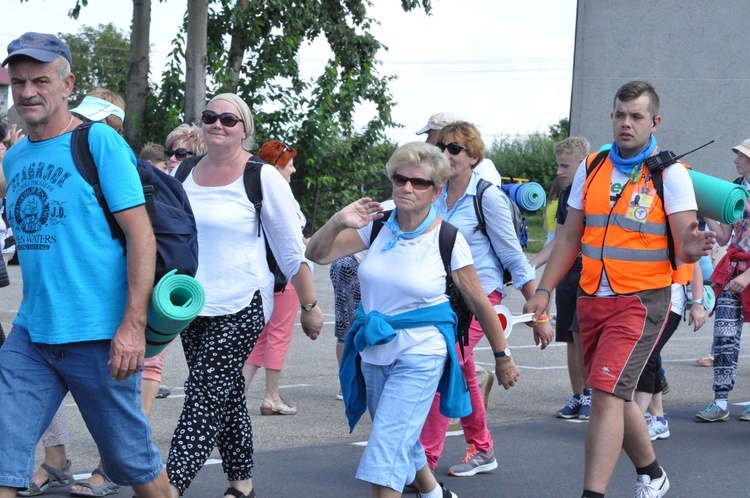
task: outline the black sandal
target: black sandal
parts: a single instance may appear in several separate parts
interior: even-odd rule
[[[255,493],[254,488],[252,489],[248,495],[246,495],[241,492],[235,488],[231,487],[229,487],[224,493],[224,495],[231,495],[235,497],[236,498],[256,498],[256,494]]]

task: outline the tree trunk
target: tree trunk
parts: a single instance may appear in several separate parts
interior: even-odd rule
[[[249,8],[249,0],[237,0],[235,8],[243,13],[239,17],[242,21],[233,26],[230,46],[228,54],[228,58],[230,69],[230,74],[229,87],[226,91],[236,93],[244,58],[246,33],[248,28],[247,23],[246,14]]]
[[[188,0],[188,28],[186,53],[186,85],[184,122],[190,123],[195,122],[205,106],[206,102],[206,82],[207,48],[208,0]]]
[[[145,120],[146,100],[148,95],[149,53],[150,43],[149,43],[151,0],[133,0],[133,10],[131,36],[130,40],[131,44],[127,85],[126,107],[127,111],[124,123],[124,134],[127,141],[137,149],[141,144],[141,131]]]

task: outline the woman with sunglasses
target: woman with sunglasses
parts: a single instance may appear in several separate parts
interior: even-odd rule
[[[207,155],[191,159],[190,170],[183,184],[193,209],[198,230],[199,264],[196,277],[205,290],[206,302],[200,314],[181,334],[183,348],[189,369],[183,410],[173,437],[167,463],[167,471],[175,498],[187,489],[217,445],[221,456],[223,469],[229,482],[225,497],[255,498],[252,480],[253,454],[252,427],[246,401],[242,368],[273,310],[274,277],[266,262],[264,233],[282,271],[292,281],[302,303],[307,305],[300,319],[303,330],[311,339],[317,338],[323,322],[323,315],[316,303],[310,267],[303,260],[303,247],[295,201],[289,185],[275,168],[263,166],[260,175],[264,195],[261,214],[263,230],[259,231],[258,218],[244,188],[244,171],[250,158],[254,137],[253,117],[246,103],[235,94],[225,93],[212,98],[202,116]]]
[[[174,169],[183,161],[188,157],[206,154],[206,148],[202,131],[197,125],[184,123],[180,125],[170,132],[166,138],[166,146],[164,149],[164,158],[167,163],[167,171],[170,175]]]
[[[278,393],[281,371],[292,340],[299,299],[293,285],[288,281],[284,289],[274,293],[274,304],[273,313],[246,362],[243,371],[246,393],[256,373],[261,366],[265,368],[265,394],[260,410],[262,415],[294,415],[298,412],[296,407],[287,403]],[[294,166],[294,158],[298,152],[293,148],[275,139],[263,144],[257,155],[266,162],[276,168],[288,184],[296,170]],[[306,221],[297,203],[296,210],[299,221],[300,231],[299,235],[301,238]]]
[[[468,122],[460,121],[442,128],[438,133],[437,146],[450,162],[450,172],[448,182],[433,204],[439,216],[457,227],[468,243],[483,292],[494,306],[500,303],[503,296],[503,270],[509,270],[515,287],[519,289],[527,300],[536,292],[535,274],[521,248],[515,232],[508,199],[499,188],[488,188],[483,195],[482,203],[488,236],[476,229],[478,224],[474,204],[477,183],[481,177],[473,169],[484,157],[484,144],[477,128]],[[492,437],[487,426],[483,397],[476,375],[473,350],[484,334],[482,325],[473,319],[469,331],[469,344],[459,358],[469,389],[473,412],[460,420],[469,447],[462,463],[449,467],[448,476],[471,476],[497,468],[498,464],[494,454]],[[444,445],[449,419],[439,413],[440,394],[434,400],[420,439],[425,448],[430,468],[435,469]],[[533,325],[534,340],[544,350],[554,337],[548,318],[543,317]],[[509,348],[501,354],[503,361],[514,364]]]
[[[340,377],[347,416],[352,429],[367,407],[372,419],[372,429],[355,477],[371,483],[372,497],[400,497],[405,484],[412,483],[424,498],[456,498],[456,494],[438,484],[428,466],[419,435],[437,389],[443,391],[444,410],[447,416],[462,416],[470,411],[468,394],[458,363],[455,346],[456,316],[445,294],[447,274],[439,251],[439,236],[444,227],[431,204],[437,199],[450,173],[449,161],[434,145],[418,142],[399,147],[387,163],[386,171],[393,184],[392,196],[396,206],[371,243],[373,221],[383,217],[381,205],[367,198],[354,202],[337,213],[308,241],[306,256],[317,263],[328,264],[340,258],[370,248],[359,267],[362,299],[355,322],[347,337],[341,362]],[[469,249],[463,236],[457,233],[450,260],[451,277],[471,310],[479,317],[494,351],[503,351],[507,346],[499,321],[476,276]],[[496,366],[498,380],[507,388],[515,383],[519,373],[514,365],[498,359]]]

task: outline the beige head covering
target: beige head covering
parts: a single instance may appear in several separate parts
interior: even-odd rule
[[[254,145],[254,119],[248,106],[238,95],[231,93],[222,93],[214,97],[209,101],[209,105],[216,100],[222,100],[230,103],[236,108],[243,121],[243,125],[246,137],[242,142],[242,148],[246,151],[250,152]]]

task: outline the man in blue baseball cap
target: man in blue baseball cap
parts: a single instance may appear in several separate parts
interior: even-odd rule
[[[154,277],[155,243],[132,150],[112,128],[102,125],[91,126],[89,144],[99,171],[100,186],[112,214],[126,236],[127,253],[112,233],[90,185],[80,176],[71,152],[71,131],[82,122],[68,111],[67,101],[76,79],[70,71],[71,55],[67,45],[52,34],[27,33],[8,44],[8,55],[1,65],[7,65],[16,109],[28,128],[28,136],[13,146],[4,157],[3,168],[7,182],[7,218],[14,232],[23,273],[24,296],[9,336],[0,354],[0,498],[15,497],[18,488],[28,488],[25,494],[38,494],[68,479],[69,464],[50,469],[48,481],[30,486],[35,454],[33,449],[69,390],[72,394],[99,449],[105,473],[117,484],[132,486],[138,497],[167,497],[171,495],[161,456],[151,440],[151,427],[140,406],[141,369],[144,363],[146,315]]]

